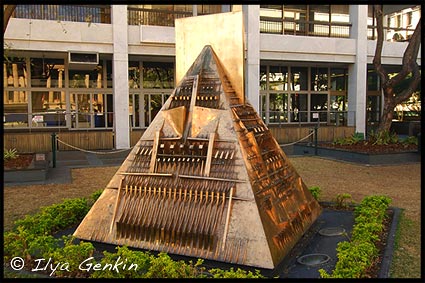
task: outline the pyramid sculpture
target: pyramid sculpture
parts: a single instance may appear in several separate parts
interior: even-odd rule
[[[290,251],[319,215],[321,209],[254,108],[235,93],[224,69],[211,46],[205,46],[200,54],[158,114],[149,126],[101,195],[74,233],[77,238],[176,254],[271,269],[275,268]]]

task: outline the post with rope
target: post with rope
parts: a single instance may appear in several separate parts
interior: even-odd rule
[[[56,168],[56,149],[57,151],[56,145],[57,139],[56,141],[57,137],[56,139],[56,134],[54,131],[51,135],[52,152],[52,167],[55,168]]]
[[[314,138],[315,152],[316,157],[318,154],[318,125],[316,125],[314,129]]]

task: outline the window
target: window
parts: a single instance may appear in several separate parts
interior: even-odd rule
[[[59,88],[63,88],[65,86],[64,77],[64,59],[36,58],[31,58],[31,86],[34,87]]]
[[[261,87],[260,94],[261,97],[260,102],[261,116],[267,124],[294,123],[312,123],[318,121],[329,124],[345,126],[347,122],[347,100],[348,68],[340,67],[336,68],[322,67],[282,66],[265,65],[260,65],[260,83]],[[318,118],[315,117],[317,112]]]
[[[289,74],[288,69],[287,67],[271,66],[270,65],[269,80],[269,89],[272,90],[288,90],[289,88]]]
[[[328,68],[311,68],[311,90],[314,91],[327,91],[328,89]]]
[[[308,68],[306,67],[292,67],[291,70],[291,83],[292,87],[291,90],[298,91],[304,90],[308,90]]]
[[[156,88],[165,89],[169,89],[174,88],[174,67],[173,63],[153,62],[143,62],[143,88],[149,88],[158,89]]]

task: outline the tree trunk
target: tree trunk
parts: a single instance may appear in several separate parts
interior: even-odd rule
[[[391,126],[394,113],[394,109],[395,105],[394,100],[395,99],[389,98],[385,94],[384,100],[384,104],[383,111],[379,125],[377,131],[380,132],[385,131],[389,131]]]
[[[3,29],[3,34],[5,33],[9,20],[13,13],[16,7],[16,5],[3,5],[4,16]]]
[[[393,77],[390,78],[387,71],[382,64],[381,61],[384,37],[383,16],[382,5],[375,5],[375,14],[377,21],[377,41],[373,63],[375,69],[381,80],[381,87],[384,93],[384,101],[383,112],[379,126],[377,131],[389,131],[392,121],[395,106],[400,103],[408,99],[416,90],[421,80],[421,75],[417,60],[419,49],[421,42],[421,20],[420,18],[414,32],[411,37],[403,55],[402,67],[399,73]],[[396,86],[406,79],[412,73],[413,78],[410,84],[402,91],[395,93],[394,88]]]

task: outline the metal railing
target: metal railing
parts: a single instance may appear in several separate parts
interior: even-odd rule
[[[12,16],[16,18],[35,19],[45,20],[64,21],[82,22],[99,23],[104,23],[111,24],[111,10],[109,5],[17,5],[13,15]]]
[[[351,24],[343,22],[334,22],[312,21],[306,21],[282,19],[267,17],[260,17],[260,32],[263,33],[284,34],[291,35],[309,36],[328,37],[347,38],[350,36],[350,32]]]
[[[156,9],[150,9],[136,8],[128,7],[128,25],[144,25],[163,26],[167,26],[174,27],[174,20],[181,18],[189,17],[193,16],[193,12],[171,11],[162,10]]]
[[[325,123],[328,125],[343,126],[347,126],[348,118],[348,111],[338,111],[324,110],[320,111],[312,110],[310,111],[261,111],[261,116],[263,120],[266,124],[272,125],[293,124],[316,123],[319,121],[321,123]],[[314,116],[318,114],[318,117]]]

